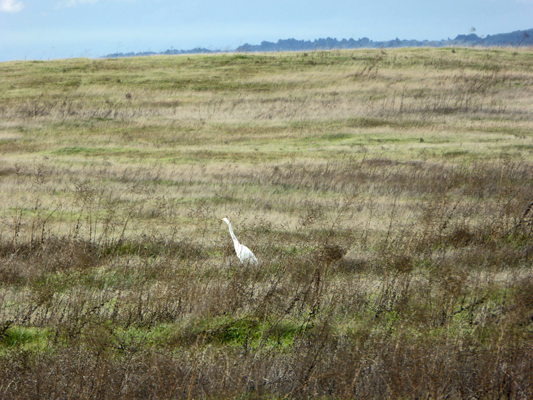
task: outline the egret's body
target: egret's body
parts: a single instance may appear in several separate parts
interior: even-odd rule
[[[239,242],[233,232],[231,224],[227,218],[221,219],[228,225],[230,234],[232,239],[234,243],[235,250],[238,258],[244,264],[250,264],[257,265],[258,261],[252,251],[247,247],[239,243]]]

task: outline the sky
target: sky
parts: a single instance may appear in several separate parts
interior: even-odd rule
[[[42,60],[79,57],[95,58],[118,52],[132,52],[178,50],[202,47],[213,50],[231,50],[246,43],[254,45],[266,41],[275,42],[279,39],[313,40],[318,38],[355,39],[366,37],[375,41],[399,39],[434,40],[453,38],[459,34],[468,34],[473,27],[479,36],[533,28],[533,0],[320,0],[144,0],[0,0],[0,62],[14,60]]]

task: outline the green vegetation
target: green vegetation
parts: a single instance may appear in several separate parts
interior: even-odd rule
[[[95,60],[80,59],[0,63],[0,398],[44,398],[477,398],[532,399],[533,349],[533,53],[528,49],[419,49],[323,51],[302,53],[197,55]],[[239,265],[223,217],[229,217],[239,241],[252,249],[261,264],[257,268]]]

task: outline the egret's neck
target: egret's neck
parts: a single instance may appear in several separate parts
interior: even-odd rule
[[[233,232],[231,224],[229,222],[225,222],[228,224],[230,234],[234,243],[238,245],[239,243],[236,237]]]

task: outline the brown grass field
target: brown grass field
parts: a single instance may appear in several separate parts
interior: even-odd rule
[[[424,48],[257,54],[230,54],[113,59],[0,62],[0,399],[258,399],[323,398],[346,399],[532,399],[533,393],[533,54],[531,49]],[[257,267],[239,264],[223,217],[229,217],[239,241],[252,249],[261,264]]]

